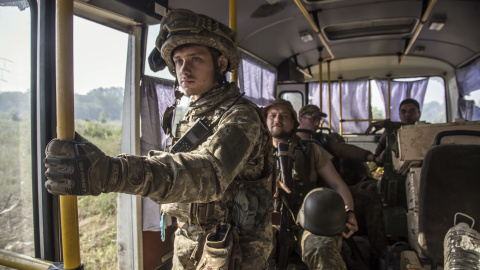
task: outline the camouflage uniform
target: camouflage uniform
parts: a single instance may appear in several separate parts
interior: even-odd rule
[[[190,152],[171,153],[153,150],[146,156],[120,155],[114,158],[106,156],[102,151],[79,135],[72,141],[53,139],[47,147],[45,163],[47,167],[45,186],[50,193],[64,195],[97,195],[101,193],[116,192],[145,196],[160,204],[174,203],[183,215],[178,218],[186,223],[176,233],[174,248],[173,269],[265,269],[273,244],[271,225],[271,217],[273,209],[272,192],[272,172],[273,164],[270,134],[257,106],[242,97],[229,111],[225,110],[240,97],[240,92],[234,83],[226,83],[225,73],[237,67],[240,61],[235,47],[236,33],[226,26],[211,18],[185,10],[172,10],[164,16],[156,45],[149,58],[149,64],[155,72],[168,66],[170,73],[175,76],[175,66],[172,60],[172,52],[179,46],[192,44],[209,47],[212,54],[216,84],[189,104],[190,109],[183,119],[191,125],[193,121],[205,117],[217,122],[211,134]],[[222,54],[228,58],[228,66],[221,72],[215,57]]]
[[[147,162],[152,168],[153,176],[149,181],[145,181],[144,186],[152,186],[140,194],[149,197],[158,203],[183,202],[209,202],[216,201],[214,218],[207,224],[198,224],[193,216],[187,229],[178,229],[176,233],[174,252],[174,269],[191,269],[196,267],[190,257],[193,251],[204,236],[216,224],[223,221],[232,222],[239,214],[235,212],[244,207],[236,204],[239,199],[237,195],[246,193],[249,198],[247,210],[253,220],[251,225],[237,224],[242,261],[240,265],[242,269],[263,269],[267,267],[267,260],[272,248],[271,214],[273,209],[271,190],[271,180],[268,176],[268,169],[273,164],[268,164],[267,150],[270,138],[269,133],[252,104],[243,98],[225,114],[212,135],[194,151],[172,155],[162,152],[150,152]],[[238,88],[231,83],[217,89],[213,89],[189,106],[192,108],[185,115],[184,120],[193,121],[204,116],[213,117],[232,103],[239,94]],[[261,185],[257,184],[241,188],[243,182],[251,184],[262,179]],[[230,186],[237,190],[226,189]],[[224,207],[232,203],[229,208]],[[230,214],[226,214],[227,208]]]

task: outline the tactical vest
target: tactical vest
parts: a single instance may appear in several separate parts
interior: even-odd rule
[[[297,196],[295,202],[291,207],[294,214],[297,214],[306,195],[313,189],[319,187],[323,187],[324,185],[323,181],[319,179],[316,181],[310,181],[311,165],[311,143],[304,144],[300,142],[294,147],[295,154],[294,169],[293,173],[294,179],[294,189]]]
[[[255,225],[258,212],[268,212],[267,209],[258,209],[259,203],[259,198],[272,198],[271,192],[265,189],[265,185],[272,173],[272,169],[267,165],[271,163],[271,155],[256,158],[264,160],[255,160],[250,163],[263,164],[263,178],[253,181],[246,181],[235,178],[225,192],[220,200],[208,203],[175,203],[162,205],[162,211],[167,215],[176,217],[181,222],[203,226],[209,224],[216,224],[222,222],[233,223],[239,230],[239,234],[246,233]],[[172,140],[172,145],[196,122],[183,120],[179,122],[176,128],[175,136]],[[212,115],[208,116],[210,120],[214,120],[226,110],[226,107],[220,107]],[[243,104],[245,101],[241,101],[237,104]]]

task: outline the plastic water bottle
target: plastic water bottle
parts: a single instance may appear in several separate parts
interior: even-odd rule
[[[444,239],[444,270],[454,270],[465,269],[480,270],[480,233],[473,229],[474,221],[470,216],[458,212],[455,216],[455,225],[457,214],[460,214],[469,218],[473,221],[471,227],[466,223],[460,223],[449,229]]]

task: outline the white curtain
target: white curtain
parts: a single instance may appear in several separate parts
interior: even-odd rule
[[[238,84],[240,91],[245,92],[245,97],[259,106],[263,107],[267,105],[275,99],[275,91],[277,75],[277,71],[275,67],[257,59],[241,51],[238,53],[242,60],[238,72]]]
[[[428,78],[420,80],[408,82],[391,80],[390,85],[391,91],[390,89],[391,102],[390,113],[391,111],[390,119],[393,121],[400,121],[399,112],[399,106],[401,102],[405,99],[410,98],[415,100],[419,102],[420,106],[420,110],[422,110],[427,86],[428,84]],[[385,112],[389,111],[388,110],[388,80],[375,80],[382,96],[385,106]]]
[[[368,79],[361,79],[363,80],[342,81],[341,85],[342,96],[341,94],[342,110],[342,119],[346,120],[359,119],[369,119],[369,102]],[[325,122],[324,127],[328,127],[328,120],[331,119],[331,126],[332,132],[338,133],[340,129],[339,118],[340,120],[340,86],[339,82],[331,82],[331,87],[329,92],[328,83],[323,83],[322,88],[322,103],[320,107],[320,97],[319,83],[309,83],[309,104],[314,104],[319,106],[323,112],[331,115],[324,118]],[[368,126],[368,122],[349,122],[343,122],[343,133],[363,133]],[[330,106],[329,104],[329,100],[331,100]]]

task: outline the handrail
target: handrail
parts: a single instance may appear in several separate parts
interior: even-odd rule
[[[229,27],[234,31],[237,33],[237,0],[229,0]],[[238,69],[233,69],[231,75],[231,81],[237,83],[238,86]],[[234,45],[236,50],[237,48],[238,50],[238,40],[236,39]]]
[[[52,262],[36,258],[33,258],[25,255],[12,252],[6,250],[0,249],[0,265],[10,267],[15,269],[42,270],[48,269],[52,264]]]
[[[334,57],[333,53],[327,43],[320,30],[313,20],[303,4],[302,4],[300,0],[294,0],[297,5],[307,20],[310,24],[317,35],[328,52],[331,58],[329,59],[333,59]]]
[[[400,56],[399,61],[400,66],[403,62],[406,56],[410,50],[416,40],[428,18],[432,10],[434,5],[436,4],[437,0],[430,0],[430,1],[421,19],[421,20],[416,28],[412,38],[409,42],[404,52],[404,53]]]
[[[73,0],[57,0],[57,37],[56,66],[57,76],[57,100],[56,104],[57,108],[57,137],[60,139],[73,139],[75,134],[74,119],[74,102],[73,79]],[[65,269],[76,269],[81,266],[79,240],[78,213],[77,200],[76,196],[71,196],[65,195],[60,197],[60,208],[64,265]]]

